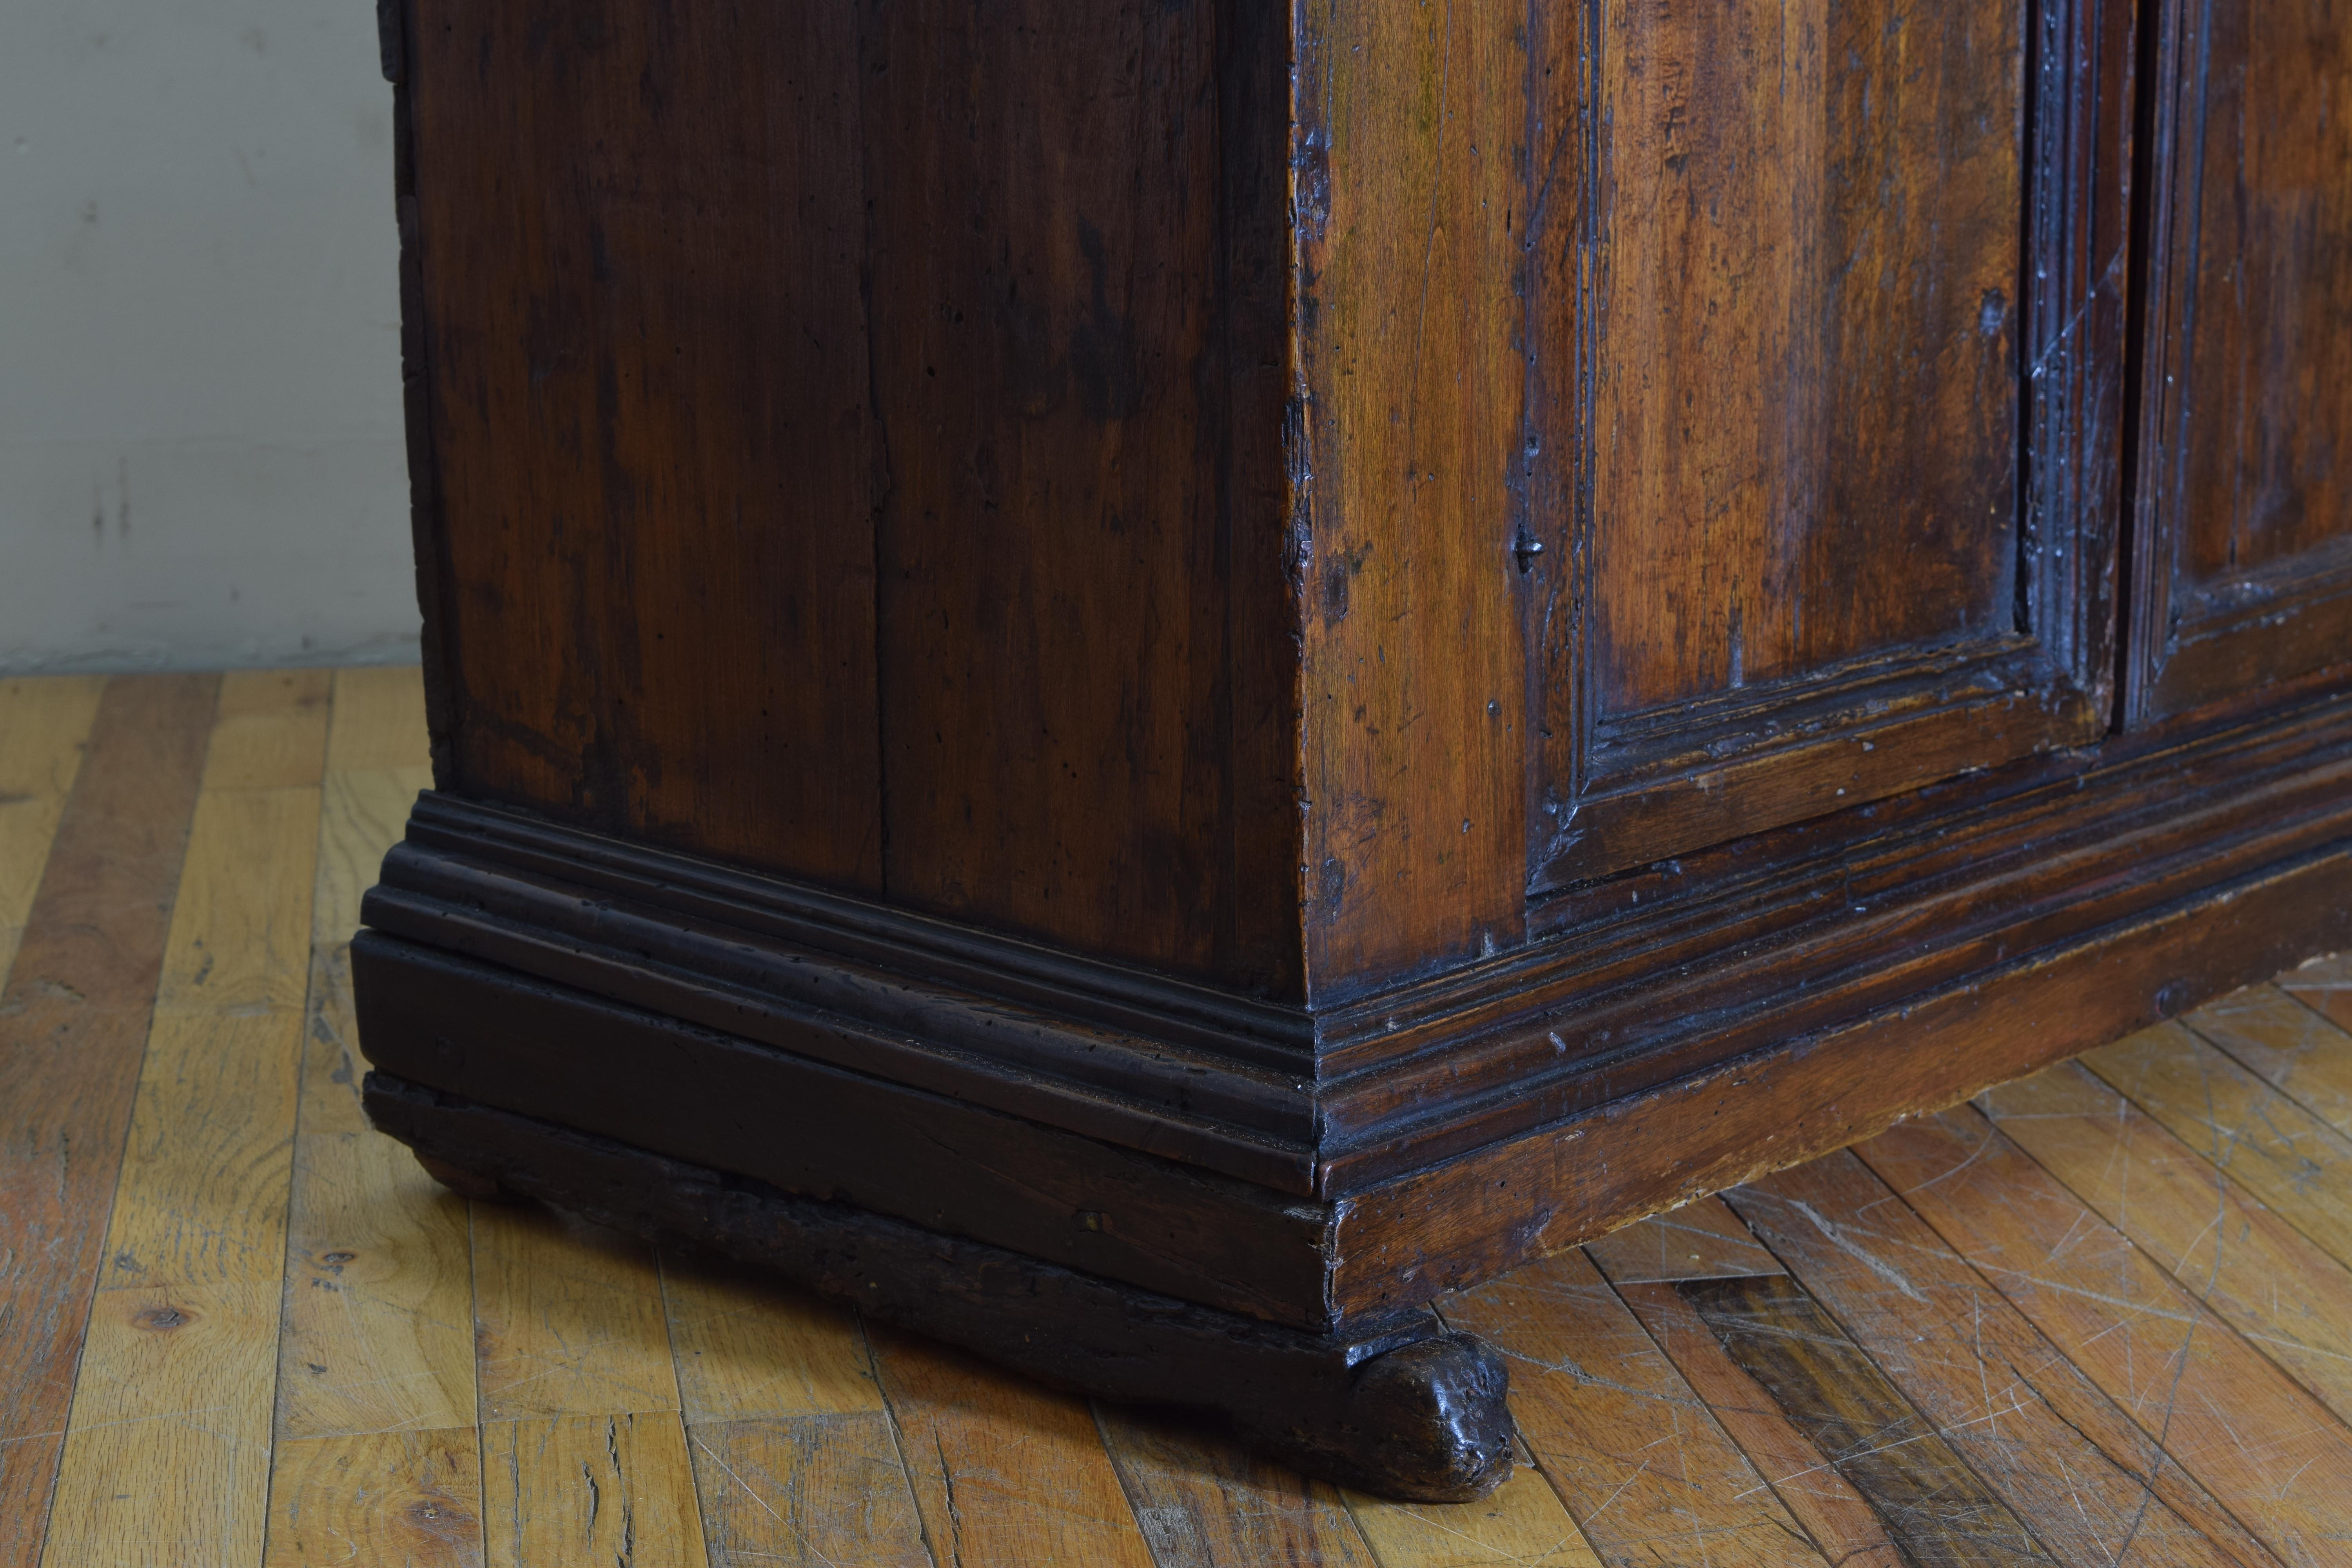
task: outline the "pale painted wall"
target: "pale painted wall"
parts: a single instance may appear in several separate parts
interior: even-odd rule
[[[0,0],[0,671],[384,661],[415,658],[417,626],[401,431],[390,90],[381,78],[371,0]]]

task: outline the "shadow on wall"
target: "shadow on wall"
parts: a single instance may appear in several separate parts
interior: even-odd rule
[[[0,7],[0,672],[409,660],[416,655],[417,617],[408,541],[398,357],[390,90],[380,76],[373,6],[352,0],[20,0]]]

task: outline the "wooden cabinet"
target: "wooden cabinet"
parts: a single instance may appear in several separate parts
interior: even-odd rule
[[[400,116],[404,345],[436,778],[370,900],[354,955],[375,1116],[454,1185],[535,1195],[751,1256],[894,1320],[1103,1394],[1204,1405],[1314,1471],[1409,1496],[1472,1496],[1508,1468],[1501,1364],[1431,1312],[1443,1293],[2083,1049],[2352,936],[2352,42],[2322,0],[1791,0],[1692,8],[1643,0],[1481,5],[917,0],[757,7],[714,0],[395,0],[383,13]]]

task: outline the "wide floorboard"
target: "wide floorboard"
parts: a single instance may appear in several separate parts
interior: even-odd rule
[[[1181,1419],[1066,1397],[757,1277],[669,1254],[552,1212],[475,1206],[437,1188],[361,1114],[347,951],[362,895],[429,773],[414,668],[0,681],[0,1568],[252,1565],[1112,1565],[2072,1564],[2352,1564],[2352,962],[2332,957],[1867,1143],[1524,1268],[1444,1308],[1510,1357],[1524,1463],[1495,1498],[1466,1507],[1402,1507],[1305,1481]]]

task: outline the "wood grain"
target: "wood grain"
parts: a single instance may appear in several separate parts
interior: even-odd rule
[[[2338,1261],[2352,1265],[2352,1209],[2338,1195],[2352,1189],[2352,1142],[2184,1026],[2168,1024],[2135,1035],[2084,1057],[2087,1067]]]
[[[1888,1379],[2059,1561],[2170,1564],[2262,1563],[2270,1555],[2096,1386],[1854,1157],[1843,1152],[1732,1191],[1727,1200]]]
[[[326,766],[330,774],[431,768],[422,672],[415,664],[369,668],[346,668],[334,670]]]
[[[1305,428],[1292,468],[1293,571],[1305,579],[1301,680],[1306,818],[1305,900],[1310,995],[1335,997],[1518,943],[1524,931],[1526,830],[1525,647],[1516,635],[1520,586],[1511,553],[1519,513],[1511,493],[1524,432],[1523,310],[1515,289],[1528,63],[1524,21],[1503,8],[1429,6],[1404,0],[1351,5],[1317,0],[1299,8],[1291,158],[1297,175],[1296,375]]]
[[[472,1205],[473,1268],[478,1397],[484,1423],[526,1416],[612,1416],[678,1411],[679,1401],[656,1259],[647,1245],[587,1222],[542,1209]]]
[[[399,839],[407,813],[430,774],[413,766],[387,771],[339,772],[330,767],[322,791],[301,1088],[301,1127],[306,1133],[362,1133],[368,1127],[360,1107],[360,1081],[363,1074],[355,1016],[349,942],[358,927],[361,899],[376,879],[384,854]]]
[[[155,997],[158,1014],[219,1017],[278,1013],[300,1018],[307,993],[320,801],[313,759],[313,784],[308,787],[205,790],[199,803],[190,837],[191,873],[182,879],[173,923],[172,952]],[[200,847],[206,858],[199,873],[196,859]]]
[[[1408,1504],[1347,1492],[1348,1508],[1381,1568],[1602,1568],[1602,1563],[1578,1530],[1560,1500],[1531,1460],[1525,1457],[1510,1479],[1486,1499],[1467,1504]]]
[[[226,678],[189,837],[108,1239],[103,1288],[271,1282],[281,1277],[317,858],[320,778],[325,752],[328,682],[322,674],[250,671]]]
[[[1710,1198],[1635,1223],[1583,1248],[1646,1331],[1831,1563],[1891,1568],[1904,1561],[1877,1512],[1737,1361],[1675,1286],[1685,1282],[1720,1279],[1756,1282],[1787,1272],[1719,1198]]]
[[[1240,1447],[1228,1434],[1118,1406],[1097,1405],[1095,1413],[1101,1436],[1158,1568],[1244,1568],[1262,1563],[1315,1563],[1339,1568],[1391,1568],[1376,1562],[1339,1492],[1326,1483],[1305,1479]]]
[[[1786,1275],[1686,1281],[1676,1289],[1736,1364],[1777,1404],[1794,1430],[1871,1506],[1888,1534],[1917,1563],[2053,1563],[2055,1560],[1949,1444],[1805,1291]],[[1885,1553],[1885,1542],[1864,1538],[1860,1548]]]
[[[1621,1284],[1612,1278],[1620,1296],[1781,1502],[1831,1563],[1856,1568],[1895,1568],[1907,1563],[1878,1511],[1775,1399],[1727,1348],[1675,1284],[1664,1279]],[[1927,1542],[1958,1543],[1930,1510],[1914,1521]],[[1780,1276],[1777,1262],[1771,1270],[1757,1275],[1694,1274],[1693,1280],[1738,1281],[1752,1287]],[[1932,1550],[1917,1553],[1922,1561],[1935,1561]]]
[[[2209,1311],[2195,1297],[1971,1110],[1965,1109],[1905,1124],[1860,1148],[1862,1157],[2070,1359],[2200,1481],[2242,1523],[2288,1563],[2317,1565],[2335,1560],[2352,1531],[2352,1430]]]
[[[1025,0],[989,13],[952,0],[922,0],[875,12],[859,41],[864,209],[834,210],[870,245],[871,382],[888,447],[875,523],[887,887],[894,900],[1255,990],[1300,994],[1297,607],[1280,562],[1286,247],[1284,11],[1230,6],[1071,8],[1064,0]]]
[[[482,1520],[488,1568],[570,1568],[593,1562],[611,1562],[633,1568],[707,1568],[708,1562],[684,1432],[674,1412],[486,1422],[481,1429]]]
[[[324,1564],[358,1561],[396,1568],[482,1568],[481,1459],[476,1431],[471,1426],[453,1430],[422,1430],[292,1439],[281,1436],[272,1449],[268,1530],[262,1568],[319,1568]]]
[[[407,126],[413,138],[412,267],[426,470],[420,517],[436,642],[453,688],[440,694],[450,784],[690,848],[842,885],[877,888],[881,874],[873,529],[887,450],[872,405],[860,264],[864,218],[855,18],[849,11],[724,7],[668,14],[541,3],[490,12],[437,0],[404,5]],[[474,64],[485,57],[511,62],[494,86]],[[643,133],[610,138],[597,129],[618,120]]]
[[[2352,40],[2328,0],[2287,0],[2271,5],[2221,4],[2205,13],[2192,60],[2193,130],[2179,145],[2197,222],[2183,228],[2193,333],[2186,370],[2196,396],[2186,423],[2179,570],[2198,586],[2352,535],[2352,487],[2336,454],[2352,438],[2352,395],[2334,371],[2352,351]]]
[[[204,787],[208,791],[317,787],[324,762],[333,683],[332,672],[322,669],[284,670],[234,670],[224,675],[207,752]]]
[[[2348,44],[2338,16],[2326,0],[2288,0],[2280,4],[2162,4],[2147,18],[2158,40],[2142,135],[2153,180],[2144,218],[2138,501],[2127,717],[2146,723],[2344,663],[2352,637],[2352,494],[2336,454],[2352,430],[2352,403],[2333,368],[2352,347],[2352,289],[2344,258],[2352,253],[2352,99],[2345,86]]]
[[[1111,1568],[1154,1568],[1153,1559],[1086,1402],[1028,1383],[947,1349],[878,1330],[872,1333],[877,1362],[932,1554],[937,1561],[968,1563],[1082,1563]]]
[[[1595,658],[1604,710],[1622,713],[1740,685],[1802,675],[1862,653],[2010,629],[2017,504],[2012,465],[2018,415],[2016,270],[2022,220],[2022,7],[2011,0],[1940,5],[1878,0],[1865,5],[1739,8],[1726,17],[1643,5],[1614,10],[1602,50],[1609,170],[1606,290],[1595,306],[1608,324],[1594,424],[1615,436],[1598,455]],[[1873,416],[1895,398],[1919,414],[1898,422]]]
[[[1779,1261],[1718,1198],[1710,1197],[1641,1220],[1586,1244],[1584,1252],[1618,1289],[1645,1282],[1762,1276],[1785,1272]]]
[[[2342,1417],[2352,1417],[2352,1270],[2348,1270],[2086,1068],[2068,1064],[1980,1095],[1975,1105],[2009,1138],[2259,1350]]]
[[[2182,1024],[2339,1133],[2352,1137],[2352,1035],[2275,985],[2261,984],[2235,993],[2185,1016]]]
[[[2352,1030],[2352,952],[2317,957],[2278,977],[2275,984],[2288,994],[2323,1015],[2342,1028]]]
[[[374,1131],[305,1133],[297,1139],[285,1262],[285,1317],[278,1342],[276,1432],[279,1445],[321,1437],[471,1428],[476,1419],[475,1328],[467,1205],[427,1177],[406,1149]]]
[[[299,1014],[271,1008],[258,1013],[215,1017],[159,1011],[152,1026],[107,1240],[101,1288],[276,1282],[284,1269],[288,1188],[292,1163]],[[203,874],[197,858],[205,848],[201,813],[191,847],[191,877]]]
[[[934,1568],[891,1421],[878,1411],[849,1414],[697,1423],[687,1433],[711,1568],[752,1568],[782,1563],[793,1568],[832,1568],[853,1563],[880,1568]]]
[[[218,681],[209,676],[118,678],[107,683],[0,1004],[0,1288],[8,1332],[0,1335],[0,1518],[26,1522],[0,1535],[0,1563],[26,1568],[35,1561],[47,1512],[136,1085]]]
[[[0,982],[5,982],[35,899],[56,831],[82,760],[105,684],[103,677],[0,679]]]
[[[264,1547],[270,1458],[269,1397],[280,1289],[274,1281],[102,1289],[94,1300],[41,1563],[51,1568],[184,1568],[187,1563],[257,1562]]]
[[[740,1265],[665,1255],[662,1260],[663,1298],[683,1411],[688,1426],[748,1418],[880,1414],[886,1407],[858,1321],[849,1310]]]
[[[1759,1564],[1821,1564],[1820,1553],[1601,1275],[1580,1253],[1566,1253],[1524,1268],[1447,1304],[1448,1323],[1485,1338],[1510,1360],[1514,1415],[1542,1473],[1559,1492],[1579,1529],[1604,1563],[1669,1562],[1703,1558]]]
[[[58,1508],[71,1510],[67,1540],[102,1559],[106,1551],[163,1552],[159,1560],[254,1557],[262,1541],[300,1037],[299,982],[308,966],[320,774],[325,742],[324,680],[254,671],[224,682],[180,876],[100,1275],[99,1318],[118,1321],[83,1347],[58,1486]],[[182,1451],[190,1430],[221,1452],[192,1465]],[[131,1386],[152,1403],[126,1414],[121,1390]]]

